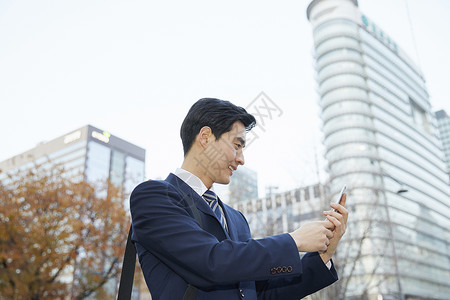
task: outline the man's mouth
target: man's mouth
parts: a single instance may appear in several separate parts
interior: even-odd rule
[[[234,170],[232,166],[230,166],[228,167],[231,173],[230,175],[232,175],[235,169]]]

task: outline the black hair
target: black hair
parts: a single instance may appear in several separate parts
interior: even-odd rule
[[[192,105],[183,122],[180,130],[180,134],[182,141],[184,153],[185,156],[191,148],[197,135],[202,127],[209,126],[216,139],[220,139],[221,135],[231,130],[233,125],[237,121],[241,121],[248,132],[256,125],[256,121],[253,115],[249,114],[244,108],[235,105],[228,101],[214,98],[202,98]]]

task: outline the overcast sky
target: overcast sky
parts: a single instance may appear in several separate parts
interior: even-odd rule
[[[309,0],[268,1],[264,0],[231,1],[193,0],[189,1],[41,0],[0,0],[0,101],[1,105],[0,132],[0,161],[28,150],[40,142],[47,141],[89,124],[147,149],[147,178],[163,178],[181,164],[183,158],[179,127],[190,106],[201,97],[215,97],[228,100],[245,107],[263,90],[283,112],[266,123],[266,129],[245,152],[247,166],[257,171],[260,185],[279,185],[283,190],[317,182],[315,155],[322,156],[318,100],[312,56],[312,29],[306,18],[306,10]],[[360,9],[392,38],[421,68],[426,79],[433,109],[444,109],[450,113],[449,80],[450,54],[450,1],[444,0],[360,0]]]

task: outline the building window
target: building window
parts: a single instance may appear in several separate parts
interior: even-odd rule
[[[314,196],[315,198],[319,198],[320,196],[320,189],[319,185],[315,185],[314,188]]]
[[[248,202],[247,203],[247,211],[248,213],[253,212],[252,205],[251,201],[250,201]]]
[[[105,183],[109,176],[110,166],[110,158],[111,152],[109,148],[96,142],[90,141],[88,144],[88,149],[86,165],[86,176],[88,181],[96,184],[101,183]]]
[[[425,110],[416,103],[413,99],[409,98],[411,107],[411,113],[414,123],[420,127],[427,132],[430,133],[430,126]]]
[[[261,211],[262,209],[262,201],[261,200],[257,200],[256,203],[256,205],[257,211]]]
[[[310,199],[310,197],[309,188],[305,188],[304,191],[304,197],[306,201]]]
[[[300,202],[301,200],[301,193],[300,189],[296,189],[298,190],[295,190],[295,200],[296,202]]]
[[[125,164],[125,157],[124,153],[117,151],[112,152],[110,177],[111,183],[117,187],[122,187],[124,182]]]
[[[279,207],[281,206],[282,202],[281,195],[277,195],[276,198],[276,206]]]
[[[288,206],[292,205],[292,201],[291,194],[292,193],[288,192],[285,194],[286,204]]]

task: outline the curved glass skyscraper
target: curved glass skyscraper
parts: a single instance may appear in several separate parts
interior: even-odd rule
[[[308,6],[307,16],[313,28],[316,65],[326,157],[330,179],[330,193],[335,195],[345,183],[348,187],[349,195],[348,206],[351,212],[348,231],[336,259],[342,277],[336,291],[336,298],[377,299],[449,299],[450,288],[450,190],[436,125],[422,73],[406,55],[389,35],[359,10],[357,0],[315,0]]]

